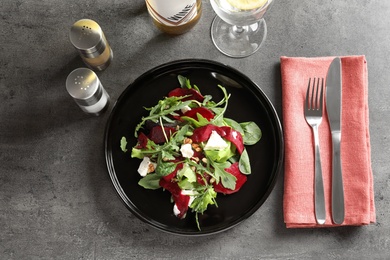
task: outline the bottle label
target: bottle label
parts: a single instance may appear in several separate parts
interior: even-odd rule
[[[186,23],[190,21],[196,16],[197,12],[197,7],[196,0],[146,0],[146,2],[149,12],[151,12],[153,17],[161,23],[170,26],[177,26]]]

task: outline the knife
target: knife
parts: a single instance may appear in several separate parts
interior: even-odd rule
[[[343,184],[340,149],[341,135],[341,122],[342,80],[341,61],[339,57],[335,57],[329,67],[326,82],[326,109],[329,121],[332,139],[332,219],[335,224],[341,224],[344,220],[345,211],[344,206],[344,197]]]

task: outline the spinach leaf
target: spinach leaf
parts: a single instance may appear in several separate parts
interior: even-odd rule
[[[224,118],[224,122],[229,126],[233,128],[235,130],[241,133],[242,136],[244,136],[244,131],[242,127],[239,123],[232,119],[228,118]]]
[[[161,160],[157,163],[157,168],[156,166],[155,172],[161,176],[166,176],[175,171],[177,165],[175,164],[177,163],[169,162],[164,162]]]
[[[156,189],[160,188],[159,182],[161,177],[157,174],[149,174],[147,175],[141,179],[140,180],[138,183],[139,185],[147,189]]]
[[[256,143],[261,139],[262,135],[261,129],[260,129],[256,123],[252,122],[243,122],[245,123],[240,123],[241,126],[244,131],[243,140],[245,145],[252,145]]]
[[[245,148],[240,157],[239,164],[239,169],[242,173],[247,175],[251,174],[251,167],[250,163],[249,156],[246,149]]]

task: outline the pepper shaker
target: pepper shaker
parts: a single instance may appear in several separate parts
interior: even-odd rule
[[[91,69],[99,71],[103,70],[108,67],[113,57],[113,53],[111,48],[101,28],[95,21],[88,19],[81,19],[73,24],[70,31],[70,40],[73,45],[78,51],[85,64]]]
[[[79,68],[72,71],[68,76],[66,82],[66,88],[68,92],[73,98],[77,104],[84,112],[98,116],[104,112],[109,105],[109,96],[95,73],[91,70],[87,68]]]

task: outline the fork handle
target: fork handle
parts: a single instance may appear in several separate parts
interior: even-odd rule
[[[344,220],[345,211],[344,206],[344,198],[343,183],[341,163],[340,142],[341,144],[341,133],[337,131],[332,132],[332,149],[333,153],[332,160],[332,219],[335,224],[342,224]]]
[[[324,224],[326,219],[325,201],[323,181],[322,174],[321,160],[320,153],[319,137],[318,132],[318,125],[314,126],[313,127],[314,140],[315,148],[314,160],[315,162],[315,180],[314,185],[315,193],[314,197],[315,203],[315,212],[316,220],[318,224]]]

